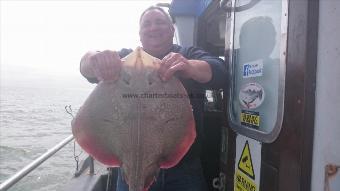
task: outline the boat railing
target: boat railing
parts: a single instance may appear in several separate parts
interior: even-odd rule
[[[46,152],[36,159],[12,176],[6,180],[1,184],[0,185],[0,191],[5,191],[21,180],[24,177],[39,166],[41,164],[52,156],[57,152],[75,138],[71,135],[65,139]],[[92,170],[91,170],[93,173],[93,161],[91,166],[90,164]]]

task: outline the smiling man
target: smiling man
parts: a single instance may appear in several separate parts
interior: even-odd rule
[[[173,168],[161,170],[156,180],[150,187],[149,191],[158,191],[162,190],[167,191],[187,191],[191,190],[198,191],[208,190],[203,175],[200,158],[200,143],[202,139],[203,125],[203,117],[204,97],[206,89],[218,89],[224,87],[226,82],[225,79],[226,72],[224,67],[223,60],[213,56],[201,49],[196,47],[183,47],[173,44],[173,39],[175,30],[170,16],[161,7],[152,6],[145,10],[140,17],[140,25],[139,34],[143,50],[155,57],[161,59],[161,64],[158,71],[160,78],[164,81],[171,79],[174,75],[180,80],[188,93],[193,110],[196,126],[197,137],[194,143],[188,152],[180,162]],[[91,83],[96,83],[102,80],[117,80],[122,66],[121,58],[133,51],[129,49],[123,49],[120,51],[115,51],[107,50],[99,52],[91,51],[84,55],[81,61],[80,68],[82,75],[88,79]],[[128,187],[119,172],[117,183],[117,191],[127,191]]]

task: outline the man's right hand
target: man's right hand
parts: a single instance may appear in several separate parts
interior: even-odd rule
[[[117,52],[109,50],[104,50],[106,51],[98,52],[89,52],[84,55],[81,60],[80,67],[80,71],[83,76],[90,78],[96,78],[100,81],[106,80],[110,81],[114,81],[118,79],[122,64],[122,62]]]

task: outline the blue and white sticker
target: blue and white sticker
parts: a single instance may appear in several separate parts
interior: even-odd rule
[[[259,84],[254,82],[250,83],[248,83],[242,86],[242,87],[239,93],[239,100],[242,107],[248,109],[254,109],[260,106],[264,100],[265,94],[263,87]]]
[[[263,75],[263,64],[262,60],[258,60],[256,61],[250,62],[243,64],[243,78],[245,78],[258,77]]]

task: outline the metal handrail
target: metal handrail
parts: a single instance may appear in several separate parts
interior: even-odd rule
[[[21,170],[11,177],[5,181],[0,185],[0,191],[5,191],[11,187],[36,168],[46,160],[49,158],[62,148],[67,144],[74,139],[73,135],[71,135],[65,139],[52,148],[50,149],[38,158],[26,166]]]

